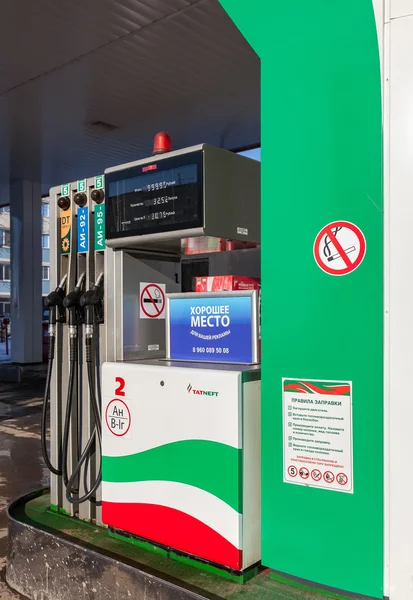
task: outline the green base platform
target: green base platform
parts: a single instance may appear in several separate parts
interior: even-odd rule
[[[109,535],[108,530],[55,512],[50,507],[50,498],[47,491],[41,491],[21,499],[12,504],[9,510],[9,550],[7,570],[7,580],[10,586],[29,598],[46,597],[50,600],[71,600],[76,597],[104,600],[148,597],[163,600],[325,600],[338,597],[322,595],[287,585],[282,581],[273,580],[269,570],[263,570],[244,583],[231,580],[222,576],[221,570],[211,572],[200,569],[197,561],[169,553],[155,552],[142,544],[131,543],[118,536]]]

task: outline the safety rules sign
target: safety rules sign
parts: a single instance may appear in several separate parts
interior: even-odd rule
[[[353,493],[352,428],[352,382],[342,382],[284,378],[282,381],[283,407],[284,482],[344,492]]]
[[[165,294],[166,288],[165,284],[151,283],[140,282],[140,318],[147,319],[165,319]]]
[[[361,265],[366,253],[366,240],[361,230],[355,224],[345,221],[336,221],[325,226],[319,233],[316,238],[314,245],[314,257],[319,267],[328,274],[337,276],[349,274]]]

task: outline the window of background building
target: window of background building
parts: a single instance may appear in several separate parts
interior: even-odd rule
[[[3,264],[1,265],[0,266],[0,281],[10,281],[11,277],[11,273],[10,264]]]
[[[49,235],[43,234],[42,237],[42,248],[49,248]]]
[[[47,217],[49,217],[49,203],[47,202],[43,202],[41,212],[42,216]]]
[[[10,314],[10,303],[8,302],[0,302],[0,315],[3,315]]]
[[[49,280],[50,278],[50,267],[48,266],[42,266],[42,280]]]
[[[9,213],[10,211],[10,206],[3,206],[1,207],[0,208],[0,214],[3,213]]]
[[[10,232],[9,230],[1,229],[0,230],[0,247],[10,247]]]

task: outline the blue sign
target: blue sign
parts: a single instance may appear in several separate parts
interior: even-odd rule
[[[201,361],[206,362],[251,364],[256,361],[253,345],[254,316],[252,296],[237,296],[207,297],[200,295],[200,297],[176,298],[169,298],[169,323],[170,359],[175,360]]]
[[[78,249],[78,253],[84,253],[88,251],[89,247],[89,212],[87,207],[78,208],[77,215],[77,227]]]

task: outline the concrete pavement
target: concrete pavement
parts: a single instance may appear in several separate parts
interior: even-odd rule
[[[43,463],[40,444],[40,423],[43,388],[43,378],[38,380],[20,384],[0,384],[0,600],[10,600],[22,597],[10,589],[5,582],[5,572],[7,548],[7,522],[6,509],[11,500],[26,493],[47,485],[48,481],[48,472]]]

